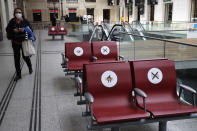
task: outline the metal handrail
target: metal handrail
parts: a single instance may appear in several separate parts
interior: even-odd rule
[[[197,47],[197,44],[190,44],[183,42],[176,41],[165,39],[158,38],[154,37],[146,36],[142,36],[131,33],[124,32],[120,32],[120,34],[124,34],[136,36],[141,37],[145,37],[145,38],[157,40],[167,42],[174,43],[182,45],[190,46],[195,47]]]
[[[125,26],[126,25],[128,25],[130,33],[131,32],[136,32],[140,34],[142,36],[144,36],[144,32],[147,32],[145,30],[141,31],[136,28],[137,31],[134,31],[134,27],[133,29],[130,24],[127,22],[126,22],[121,23]],[[143,37],[143,40],[145,40],[147,39]],[[126,28],[125,27],[125,29],[126,29]]]
[[[125,26],[126,25],[128,25],[130,32],[134,32],[134,31],[130,24],[128,23],[130,22],[125,22],[121,23]]]
[[[89,42],[92,42],[92,40],[97,30],[97,27],[101,27],[103,34],[105,33],[103,27],[104,26],[99,25],[95,25],[93,31],[89,40]],[[102,34],[102,38],[103,40],[103,36]],[[106,33],[105,36],[107,37]]]
[[[115,24],[110,31],[108,36],[107,39],[107,40],[111,40],[109,39],[115,27],[120,26],[126,31],[125,27],[121,24]],[[132,41],[134,41],[134,37],[133,39],[132,35],[130,35]]]
[[[144,27],[142,25],[139,21],[132,21],[132,26],[133,28],[133,24],[136,23],[138,23],[136,24],[140,26],[139,27],[143,30],[141,31],[145,31]]]
[[[102,27],[102,31],[105,32],[105,35],[108,36],[110,31],[109,30],[107,26],[106,27],[105,23],[102,23],[100,26]]]
[[[107,39],[108,41],[113,31],[116,26],[120,26],[124,27],[120,24],[115,24],[111,29],[108,36],[107,35]]]

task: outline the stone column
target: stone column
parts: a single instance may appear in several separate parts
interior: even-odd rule
[[[13,0],[7,0],[8,4],[7,2],[8,8],[7,6],[8,10],[8,19],[11,20],[9,19],[13,18],[14,6]]]
[[[5,11],[6,13],[5,5],[5,1],[4,0],[0,0],[0,12],[1,16],[0,14],[1,18],[1,22],[3,37],[7,36],[6,35],[6,33],[5,29],[7,25],[7,19],[6,15]]]

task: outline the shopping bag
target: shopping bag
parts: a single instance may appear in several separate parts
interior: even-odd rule
[[[35,51],[35,49],[33,45],[32,40],[26,40],[22,42],[22,47],[24,55],[25,56],[31,56],[36,54]]]

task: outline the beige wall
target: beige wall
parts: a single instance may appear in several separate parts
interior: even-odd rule
[[[33,15],[32,11],[35,10],[39,9],[41,10],[42,20],[43,21],[48,21],[49,19],[49,13],[48,9],[47,0],[41,0],[43,1],[39,0],[28,0],[26,3],[25,9],[26,11],[26,16],[29,21],[33,21]]]
[[[118,11],[117,13],[116,9],[118,7],[114,6],[108,6],[107,4],[107,0],[96,0],[96,4],[95,2],[85,2],[85,0],[77,0],[80,2],[76,3],[66,3],[66,0],[63,0],[63,14],[64,16],[69,13],[68,9],[71,8],[77,8],[77,16],[82,16],[87,14],[86,9],[87,8],[94,8],[94,17],[97,22],[103,21],[103,9],[110,9],[110,21],[117,21],[117,15]],[[32,10],[35,9],[41,9],[42,15],[42,21],[49,21],[50,19],[49,9],[50,7],[53,8],[53,4],[47,4],[47,0],[27,0],[25,5],[25,9],[27,13],[26,14],[27,18],[31,21],[33,21],[33,17]],[[56,6],[54,7],[58,8],[59,12],[58,11],[59,16],[57,17],[61,18],[61,6],[60,2],[54,5]]]

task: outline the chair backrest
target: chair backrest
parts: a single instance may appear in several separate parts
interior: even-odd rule
[[[129,103],[131,98],[132,86],[132,80],[130,66],[128,62],[117,62],[115,63],[103,63],[91,64],[85,65],[85,67],[84,71],[87,83],[87,91],[91,93],[92,94],[94,98],[93,109],[98,107],[99,108],[111,106],[109,107],[115,107],[123,105],[128,106]]]
[[[131,63],[131,67],[133,71],[134,84],[135,88],[138,88],[143,90],[147,95],[148,96],[146,100],[147,103],[154,103],[160,101],[169,101],[174,100],[175,97],[177,97],[176,90],[176,75],[174,62],[171,60],[162,59],[158,59],[156,60],[142,60],[130,62]],[[141,102],[142,102],[142,100],[138,100]]]
[[[49,34],[56,34],[58,30],[59,29],[55,26],[49,26],[48,28]]]
[[[64,25],[60,25],[62,26],[58,26],[58,33],[66,34],[67,33],[66,28]]]
[[[108,61],[113,61],[118,59],[118,52],[117,43],[114,41],[100,41],[98,42],[92,42],[92,48],[93,56],[95,56],[99,59],[97,60]]]
[[[72,68],[76,68],[74,67],[82,69],[83,68],[83,64],[88,64],[91,59],[91,43],[87,42],[75,42],[71,43],[65,43],[65,56],[69,59],[68,64],[68,68],[70,67]]]

